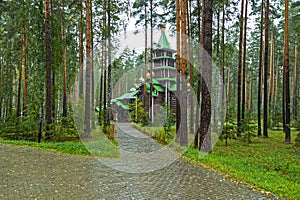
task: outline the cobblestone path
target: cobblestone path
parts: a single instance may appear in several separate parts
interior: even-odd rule
[[[276,199],[275,196],[267,195],[256,192],[243,185],[225,180],[223,176],[205,168],[195,166],[181,159],[175,158],[173,154],[168,149],[164,149],[150,139],[126,125],[119,125],[119,129],[117,137],[119,139],[121,151],[121,157],[115,160],[101,159],[72,155],[63,154],[32,148],[0,144],[0,199],[70,199],[74,200],[97,199],[211,199]],[[162,161],[170,161],[167,166],[158,165],[159,161],[156,155],[152,155],[151,152],[157,152],[164,157]],[[145,162],[145,156],[151,158],[146,164],[136,164],[139,162]],[[159,166],[160,169],[155,169],[155,166]],[[134,159],[130,158],[130,155],[134,157]]]

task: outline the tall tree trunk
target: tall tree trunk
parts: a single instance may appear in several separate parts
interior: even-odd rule
[[[44,0],[45,16],[45,23],[46,43],[46,124],[47,122],[48,126],[46,126],[46,140],[50,140],[51,134],[50,136],[49,129],[49,125],[52,124],[52,80],[51,55],[51,32],[50,21],[50,17],[49,0]]]
[[[90,81],[91,75],[91,53],[90,55],[91,49],[91,19],[90,15],[91,5],[91,0],[86,0],[86,85],[85,90],[86,88],[85,101],[85,137],[90,137],[90,108],[91,110],[90,104],[91,80]]]
[[[253,71],[251,68],[250,75],[250,82],[249,95],[249,99],[248,110],[250,111],[252,110],[253,98]]]
[[[182,61],[181,59],[182,65],[182,72],[181,70],[182,76],[182,90],[181,95],[182,93],[181,100],[182,104],[181,105],[181,112],[182,110],[181,117],[181,131],[180,144],[183,146],[187,146],[188,142],[188,138],[187,119],[187,34],[186,28],[187,26],[187,0],[182,0],[182,7],[181,13],[182,11],[181,22],[181,39]]]
[[[91,14],[90,13],[91,20],[91,55],[91,86],[92,84],[91,91],[92,93],[91,98],[92,102],[91,100],[92,119],[92,129],[94,129],[96,128],[95,123],[96,119],[94,118],[96,117],[93,111],[95,110],[95,81],[94,76],[95,76],[94,56],[94,42],[93,37],[94,39],[93,28],[93,12],[92,5],[90,10]]]
[[[189,94],[190,100],[190,123],[189,127],[190,129],[190,133],[194,134],[194,97],[192,94],[194,84],[193,79],[193,67],[192,60],[193,54],[191,46],[192,42],[191,41],[192,37],[191,32],[191,2],[189,1],[187,1],[188,4],[187,9],[187,18],[188,36],[188,56],[189,74],[190,92],[190,96]]]
[[[212,12],[213,4],[213,0],[203,0],[204,4],[203,15],[204,22],[203,26],[204,30],[204,49],[208,55],[207,57],[203,58],[204,62],[205,70],[203,69],[202,87],[202,91],[201,114],[201,122],[200,126],[201,130],[200,139],[200,150],[208,153],[212,151],[211,146],[211,135],[210,131],[211,111],[211,88],[212,62],[211,58],[212,54],[212,22],[213,10]]]
[[[103,7],[103,31],[104,33],[102,37],[103,41],[102,49],[103,59],[103,80],[103,114],[104,130],[107,123],[107,43],[106,38],[107,40],[107,34],[106,30],[107,26],[107,17],[106,19],[107,11],[107,7],[106,2],[105,0]]]
[[[107,77],[108,86],[107,86],[108,88],[107,95],[108,93],[107,106],[108,117],[107,115],[108,122],[107,120],[109,126],[110,125],[111,115],[111,103],[112,93],[112,89],[111,82],[112,84],[111,77],[112,66],[111,55],[111,20],[111,0],[108,0],[108,7],[107,11],[108,19],[108,75],[107,73],[108,79]]]
[[[259,66],[259,73],[258,90],[258,105],[257,103],[258,109],[257,113],[258,115],[258,136],[260,136],[262,135],[261,130],[261,109],[262,91],[262,76],[263,62],[262,64],[263,58],[263,28],[264,20],[263,16],[264,0],[262,0],[261,7],[261,14],[260,31],[260,49]]]
[[[244,22],[244,30],[243,47],[243,77],[242,94],[242,108],[241,119],[244,120],[245,118],[246,99],[246,84],[247,80],[246,71],[246,53],[247,43],[246,39],[247,33],[247,14],[248,8],[247,10],[248,4],[248,0],[246,0],[245,11]]]
[[[145,112],[146,110],[146,101],[147,91],[146,87],[147,79],[147,41],[148,43],[147,39],[148,35],[147,31],[148,31],[147,25],[148,21],[147,14],[147,0],[145,0],[144,10],[145,20],[145,25],[144,23],[145,29],[145,42],[144,59],[144,79],[143,96],[143,101]]]
[[[298,80],[297,73],[298,57],[298,33],[296,33],[296,35],[295,42],[296,40],[295,47],[295,52],[294,69],[293,86],[293,109],[294,113],[293,114],[296,119],[297,119],[298,115],[297,116],[298,112],[298,106],[297,97],[298,99],[297,90],[297,84]]]
[[[24,40],[24,36],[22,33],[20,36],[20,52],[19,56],[20,54],[19,61],[19,79],[18,88],[17,105],[17,109],[16,116],[19,117],[21,116],[21,98],[22,82],[22,75],[23,67],[22,69],[23,63],[23,52]]]
[[[265,19],[265,43],[264,62],[264,124],[263,133],[264,137],[268,138],[268,64],[269,46],[269,42],[268,38],[269,34],[269,0],[266,0],[266,4]]]
[[[153,90],[153,85],[152,81],[153,77],[153,0],[150,0],[150,87],[149,104],[149,109],[150,119],[153,124],[154,116],[153,116],[154,114],[153,98],[152,94]]]
[[[29,54],[28,49],[28,25],[27,23],[25,27],[24,44],[24,54],[25,52],[24,59],[24,80],[23,97],[23,115],[26,116],[27,116],[27,104],[28,86],[28,58]]]
[[[199,146],[200,125],[200,121],[199,117],[200,113],[200,102],[201,84],[201,65],[202,59],[201,54],[202,56],[202,51],[203,43],[201,42],[203,37],[202,37],[201,20],[200,13],[201,15],[201,9],[200,0],[197,0],[197,15],[198,33],[198,38],[200,42],[200,50],[199,54],[200,54],[198,62],[199,67],[198,65],[197,83],[197,96],[196,115],[196,132],[194,140],[194,148],[198,148]]]
[[[66,38],[66,29],[62,20],[63,20],[64,16],[64,7],[62,6],[61,22],[61,26],[62,44],[62,49],[63,57],[62,55],[63,69],[63,117],[67,117],[67,61]]]
[[[230,78],[230,65],[228,66],[227,77],[227,105],[231,104],[230,103],[230,91],[231,93],[230,88],[230,81],[231,83]]]
[[[274,112],[274,110],[272,110],[274,102],[274,61],[273,63],[274,57],[274,30],[272,30],[271,39],[270,56],[270,89],[269,94],[270,92],[269,99],[269,112],[271,116],[272,119],[273,117],[272,112]]]
[[[79,73],[79,98],[83,98],[83,65],[84,55],[83,38],[83,0],[80,0],[80,10],[79,27],[79,66],[80,64]]]
[[[224,87],[225,83],[225,1],[223,1],[222,16],[222,36],[221,43],[222,59],[222,82]]]
[[[289,0],[285,0],[285,9],[284,16],[285,14],[284,33],[284,67],[285,85],[284,83],[285,91],[284,89],[285,95],[285,125],[284,129],[285,133],[285,142],[289,143],[291,142],[290,125],[290,100],[289,81],[289,10],[288,12],[289,4]]]
[[[218,124],[218,111],[219,95],[219,74],[218,70],[220,69],[220,12],[219,5],[217,5],[217,14],[216,12],[217,18],[217,28],[216,32],[217,32],[216,38],[217,36],[216,47],[216,70],[217,68],[214,79],[215,80],[217,84],[215,90],[215,95],[214,93],[215,98],[214,103],[213,123],[213,127],[216,131]]]
[[[180,126],[180,121],[181,117],[180,112],[180,80],[181,62],[181,52],[181,48],[180,44],[181,38],[180,29],[181,31],[181,24],[180,17],[181,19],[180,7],[181,5],[180,4],[181,0],[176,0],[176,49],[177,47],[176,56],[176,72],[177,70],[176,77],[176,97],[177,95],[176,104],[176,142],[179,142],[180,140],[180,133],[181,135]]]
[[[277,57],[276,67],[275,86],[274,97],[273,110],[275,110],[275,104],[277,104],[278,95],[279,81],[279,58],[280,56]]]
[[[238,89],[237,102],[238,106],[237,110],[237,114],[238,132],[237,136],[241,136],[241,105],[242,97],[241,99],[242,90],[241,92],[242,78],[242,65],[243,43],[243,24],[244,6],[244,0],[242,0],[241,5],[241,9],[240,24],[240,28],[239,45],[238,63]]]

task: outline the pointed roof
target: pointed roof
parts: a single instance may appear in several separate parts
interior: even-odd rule
[[[170,49],[170,45],[167,39],[165,32],[165,28],[163,26],[161,30],[161,35],[159,41],[158,45],[157,43],[157,48],[164,49]]]

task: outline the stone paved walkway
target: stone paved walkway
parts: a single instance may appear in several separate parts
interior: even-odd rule
[[[225,180],[223,176],[207,169],[195,166],[181,159],[174,159],[174,155],[168,150],[163,149],[151,139],[132,129],[126,125],[120,125],[117,136],[120,142],[121,156],[118,160],[120,164],[116,166],[129,165],[121,170],[117,170],[109,165],[119,163],[112,160],[100,159],[96,159],[92,157],[87,157],[63,154],[31,148],[0,144],[0,199],[70,199],[74,200],[95,199],[210,199],[276,199],[276,196],[268,196],[251,190],[243,185]],[[173,160],[169,165],[161,169],[157,170],[139,173],[134,169],[128,172],[128,169],[138,166],[128,155],[140,154],[144,156],[152,152],[160,152],[162,156]],[[149,169],[142,165],[139,170],[144,169]]]

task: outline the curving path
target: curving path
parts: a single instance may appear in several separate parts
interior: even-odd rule
[[[151,139],[133,129],[129,125],[123,124],[118,126],[119,130],[117,136],[120,142],[121,156],[118,160],[101,159],[72,155],[63,154],[32,148],[0,144],[0,199],[110,199],[222,199],[226,200],[231,199],[277,199],[275,196],[263,194],[251,190],[247,187],[243,185],[225,180],[225,177],[205,168],[195,166],[181,159],[175,158],[173,153],[168,150],[161,147]],[[167,166],[163,166],[157,165],[160,161],[156,155],[158,152],[165,161],[172,160]],[[150,152],[155,152],[153,157],[149,156]],[[160,169],[155,169],[155,166],[160,166]],[[132,155],[137,156],[132,159]],[[141,162],[145,164],[136,164]]]

